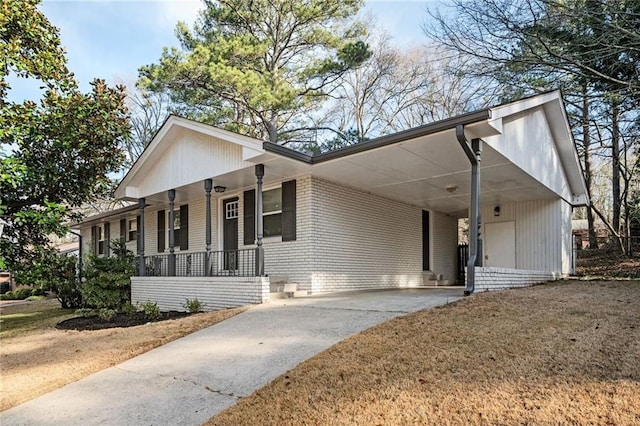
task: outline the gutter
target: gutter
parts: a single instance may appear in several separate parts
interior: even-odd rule
[[[281,155],[308,164],[318,164],[323,162],[341,158],[375,149],[387,146],[452,129],[461,124],[464,126],[486,120],[491,118],[491,109],[485,109],[479,111],[473,112],[442,120],[433,123],[410,129],[389,135],[380,137],[364,142],[319,154],[309,155],[294,150],[271,142],[263,142],[263,148],[265,151]]]

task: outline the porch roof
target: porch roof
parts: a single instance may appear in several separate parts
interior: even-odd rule
[[[470,196],[470,163],[456,139],[455,129],[458,124],[464,125],[467,139],[479,138],[485,141],[481,164],[481,180],[482,202],[493,204],[523,200],[561,198],[574,205],[588,204],[585,186],[560,92],[554,91],[515,102],[455,117],[334,151],[311,156],[271,143],[248,138],[185,119],[173,118],[168,121],[119,186],[116,195],[127,200],[144,196],[149,204],[162,204],[166,202],[166,189],[176,188],[177,202],[203,197],[202,179],[212,178],[215,185],[221,185],[233,190],[255,186],[254,164],[265,164],[265,185],[305,175],[310,175],[396,200],[462,217],[466,215]],[[215,152],[194,151],[209,155],[211,159],[190,159],[188,164],[190,180],[184,178],[166,182],[166,188],[147,184],[147,193],[140,191],[144,186],[144,180],[156,178],[167,171],[149,172],[155,167],[169,167],[160,160],[170,144],[192,142],[180,140],[180,129],[187,129],[210,137],[209,141],[224,141],[225,145],[219,145],[224,152],[231,152],[230,146],[237,146],[233,159],[229,157],[233,167],[223,167],[214,165]]]

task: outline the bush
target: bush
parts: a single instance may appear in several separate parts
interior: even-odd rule
[[[50,284],[51,290],[55,293],[58,300],[60,301],[62,308],[81,308],[83,305],[82,295],[76,273],[77,257],[71,255],[59,254],[56,259],[51,261]]]
[[[114,241],[111,246],[114,257],[99,257],[89,254],[85,274],[86,280],[81,289],[85,304],[91,307],[99,309],[105,308],[120,311],[125,304],[130,301],[130,277],[134,274],[135,262],[135,255],[127,249],[121,241]]]
[[[194,299],[186,299],[186,303],[182,306],[190,313],[196,313],[201,312],[204,306],[205,305],[196,298]]]
[[[129,301],[125,303],[122,309],[124,313],[128,315],[132,315],[138,312],[138,306],[133,304]]]
[[[116,311],[115,310],[106,308],[103,308],[98,310],[98,317],[104,321],[110,322],[116,315]]]
[[[150,302],[150,301],[141,305],[141,307],[145,315],[149,320],[154,321],[160,319],[161,315],[160,309],[159,308],[155,302]]]
[[[31,288],[23,287],[6,293],[0,296],[0,300],[22,300],[26,299],[31,296],[38,295],[40,294],[34,294],[34,290],[37,290]]]

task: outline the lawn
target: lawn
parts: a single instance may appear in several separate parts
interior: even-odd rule
[[[197,314],[182,318],[133,327],[90,331],[56,330],[55,326],[58,322],[73,316],[73,310],[62,310],[57,300],[41,300],[18,305],[0,305],[0,369],[2,373],[0,383],[0,412],[103,369],[117,364],[166,343],[223,320],[241,312],[242,308]]]
[[[209,421],[210,425],[267,424],[348,424],[371,425],[396,424],[601,424],[640,425],[640,281],[600,282],[570,281],[508,291],[477,294],[448,306],[395,319],[341,342],[290,371]]]

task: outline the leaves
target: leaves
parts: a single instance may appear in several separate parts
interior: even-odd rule
[[[362,0],[229,0],[216,2],[207,0],[192,31],[183,22],[177,26],[176,31],[182,49],[164,49],[159,63],[141,67],[139,85],[149,90],[169,92],[173,101],[183,106],[181,112],[190,117],[275,142],[284,134],[282,130],[315,106],[326,95],[323,91],[343,73],[367,60],[370,55],[367,45],[357,39],[364,34],[364,27],[350,20],[362,4]]]
[[[124,87],[109,88],[103,80],[93,80],[91,93],[80,93],[72,74],[66,69],[66,62],[57,31],[36,7],[39,2],[34,0],[23,1],[3,0],[0,18],[0,49],[6,62],[2,72],[0,111],[0,213],[6,224],[0,242],[0,261],[14,272],[27,271],[35,264],[45,263],[51,249],[48,235],[63,235],[67,229],[65,225],[72,217],[72,209],[109,191],[112,185],[109,174],[118,171],[124,156],[117,146],[127,137],[129,129]],[[8,86],[3,78],[10,73],[23,77],[37,78],[45,83],[46,90],[40,102],[10,103],[6,98]]]

